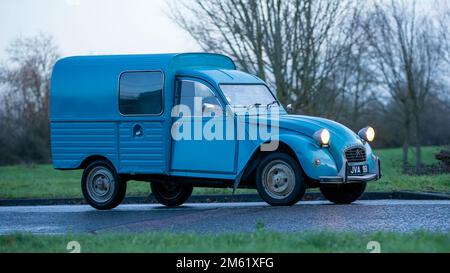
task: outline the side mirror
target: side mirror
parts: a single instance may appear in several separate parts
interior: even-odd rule
[[[287,111],[290,112],[293,110],[292,104],[288,104],[286,108]]]
[[[215,115],[223,115],[223,110],[221,106],[215,104],[203,103],[202,108],[203,115],[207,114],[210,115],[212,114],[210,113],[215,113]]]

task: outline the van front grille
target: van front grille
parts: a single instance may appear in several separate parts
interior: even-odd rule
[[[364,162],[366,161],[366,153],[365,149],[360,147],[355,147],[357,148],[352,148],[345,151],[345,155],[347,160],[349,163]]]

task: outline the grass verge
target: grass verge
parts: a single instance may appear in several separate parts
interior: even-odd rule
[[[374,153],[381,158],[383,175],[382,179],[373,183],[368,183],[368,187],[365,191],[407,191],[430,192],[450,192],[450,173],[433,175],[423,175],[415,176],[403,174],[401,171],[402,167],[402,151],[398,148],[393,149],[388,149],[376,150]],[[441,149],[441,147],[423,147],[422,151],[423,163],[426,164],[437,164],[438,162],[434,157]],[[409,155],[409,161],[412,165],[414,162],[414,154],[410,152]]]
[[[258,231],[254,233],[222,234],[200,235],[188,234],[151,233],[135,234],[65,235],[35,235],[17,234],[0,236],[0,252],[43,252],[60,253],[67,252],[66,247],[69,241],[78,241],[81,246],[81,252],[328,252],[347,252],[366,253],[370,251],[366,248],[370,241],[380,242],[381,252],[450,252],[450,233],[443,233],[417,232],[409,234],[379,232],[366,234],[334,232],[319,232],[285,233]]]

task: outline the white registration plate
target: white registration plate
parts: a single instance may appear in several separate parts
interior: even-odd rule
[[[362,175],[368,173],[368,165],[366,164],[362,164],[364,165],[349,165],[347,169],[348,171],[348,175]]]

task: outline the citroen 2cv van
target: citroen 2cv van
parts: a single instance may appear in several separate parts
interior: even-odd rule
[[[373,153],[369,144],[374,138],[375,133],[372,127],[363,128],[358,134],[338,123],[322,118],[288,114],[266,84],[257,77],[237,70],[232,60],[224,55],[201,53],[177,54],[98,56],[67,57],[60,60],[54,66],[51,83],[51,147],[54,168],[62,170],[83,169],[81,188],[86,201],[96,209],[111,209],[123,202],[128,180],[150,182],[152,194],[161,203],[168,206],[177,206],[187,201],[195,187],[256,188],[262,199],[272,205],[293,205],[301,199],[307,188],[319,187],[326,199],[338,204],[353,202],[360,197],[369,181],[376,181],[381,177],[380,160]],[[277,134],[252,134],[253,129],[269,128]],[[213,138],[204,133],[213,133]]]

